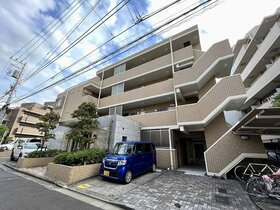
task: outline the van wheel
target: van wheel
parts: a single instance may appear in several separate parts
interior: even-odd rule
[[[12,151],[10,156],[10,160],[13,161],[15,160],[14,155],[14,151]]]
[[[156,165],[155,162],[152,166],[151,172],[156,172]]]
[[[132,173],[129,169],[125,174],[125,176],[124,180],[125,184],[127,184],[131,182],[132,178]]]

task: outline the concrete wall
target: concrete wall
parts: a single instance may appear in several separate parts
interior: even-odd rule
[[[46,145],[49,148],[47,149],[51,149],[64,150],[62,151],[66,150],[67,146],[67,141],[65,137],[66,134],[69,130],[69,128],[65,126],[58,126],[54,129],[55,139],[49,139]]]
[[[119,115],[112,115],[111,118],[112,122],[113,121],[111,129],[112,130],[109,144],[110,150],[111,150],[116,143],[122,141],[122,137],[125,136],[127,137],[127,140],[138,141],[140,141],[140,122],[138,122],[134,120],[123,117]]]

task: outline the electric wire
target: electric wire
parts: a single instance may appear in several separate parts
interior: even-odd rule
[[[68,66],[45,81],[34,88],[35,89],[36,89],[42,86],[48,82],[48,81],[52,80],[56,77],[61,74],[68,69],[72,67],[90,55],[97,50],[102,48],[104,46],[110,42],[115,38],[119,36],[129,30],[137,24],[140,22],[135,22],[135,23],[115,36],[108,40],[97,48],[87,54],[73,63],[69,66]],[[158,13],[159,13],[164,10],[162,8],[158,10],[157,9],[157,13],[153,12],[152,11],[151,15],[147,15],[141,20],[143,21],[153,16]],[[168,5],[163,7],[165,9],[173,5],[172,3]],[[195,4],[191,5],[188,7],[195,5]],[[138,33],[135,35],[139,35]],[[169,18],[164,19],[165,20]],[[175,1],[178,2],[180,1]],[[162,22],[161,20],[160,22]]]
[[[88,29],[79,37],[67,47],[63,50],[57,55],[52,59],[40,68],[37,70],[40,71],[44,69],[48,66],[50,65],[57,60],[71,49],[79,43],[83,39],[93,32],[94,31],[110,18],[116,13],[122,9],[130,0],[128,0],[122,5],[121,5],[124,0],[123,0],[120,2],[104,16],[101,18],[104,19],[100,24],[99,22],[100,20],[92,25],[89,29]],[[116,8],[116,11],[111,14],[110,13],[115,10]],[[109,16],[107,15],[110,14]],[[122,6],[119,6],[120,5]],[[120,8],[117,8],[118,7]],[[109,17],[106,17],[107,16]]]
[[[212,5],[219,1],[220,0],[217,0],[210,4],[211,1],[214,1],[212,0],[208,0],[198,5],[186,12],[171,20],[156,28],[150,32],[146,34],[141,36],[135,40],[116,50],[109,55],[107,55],[96,61],[82,68],[77,71],[72,73],[66,77],[59,80],[55,82],[48,86],[36,91],[35,92],[25,96],[22,97],[18,100],[14,102],[17,102],[27,98],[46,90],[53,86],[58,84],[66,80],[71,77],[75,76],[79,73],[83,72],[84,73],[94,68],[92,65],[98,63],[99,61],[107,58],[119,51],[123,50],[124,49],[130,45],[144,38],[145,37],[150,35],[167,25],[179,19],[184,16],[187,17],[183,18],[183,20],[188,17],[190,17],[185,15],[187,15],[192,12],[193,12],[197,9],[202,6],[206,6],[205,7],[201,9],[203,9],[207,7],[208,5],[204,5],[207,4]],[[174,24],[177,23],[176,21]]]
[[[147,15],[142,18],[140,18],[140,21],[135,22],[135,24],[130,27],[122,32],[115,36],[113,35],[109,29],[108,29],[110,32],[112,36],[111,39],[106,42],[100,46],[96,49],[90,52],[86,55],[72,64],[70,66],[66,67],[66,69],[73,66],[74,65],[78,63],[83,59],[91,54],[98,49],[99,49],[111,41],[116,37],[122,34],[140,22],[145,20],[157,14],[171,6],[175,4],[175,3],[182,2],[181,0],[176,0],[178,1],[175,1]],[[23,80],[24,83],[27,79],[29,79],[33,76],[43,70],[38,69],[28,77]],[[66,70],[60,70],[62,71],[53,76],[48,79],[47,81],[42,84],[44,84],[48,81],[54,79],[54,77],[55,77],[65,71]],[[193,6],[195,4],[194,2]],[[127,5],[128,7],[128,4]]]
[[[97,5],[101,0],[98,0],[92,8],[76,23],[67,34],[63,38],[59,40],[58,45],[46,54],[40,63],[31,70],[31,74],[25,76],[22,81],[21,84],[22,84],[26,81],[40,72],[41,71],[36,70],[35,72],[34,70],[43,66],[52,55],[62,46],[73,33],[83,22],[90,14],[94,10]]]
[[[61,12],[48,24],[36,35],[22,47],[14,54],[13,53],[13,57],[12,55],[11,58],[16,57],[16,55],[20,52],[26,47],[34,40],[39,36],[40,36],[40,34],[46,30],[51,24],[57,20],[57,18],[59,18],[68,8],[72,6],[72,5],[75,1],[75,0],[73,1]]]
[[[45,42],[47,40],[44,37],[45,34],[52,30],[55,25],[60,21],[56,19],[58,19],[61,16],[61,18],[62,18],[68,14],[68,13],[72,11],[72,9],[76,7],[76,5],[83,0],[79,0],[73,7],[73,8],[68,11],[62,16],[61,15],[72,5],[75,1],[74,1],[64,10],[58,15],[57,15],[55,19],[48,24],[45,28],[34,37],[15,54],[12,57],[12,58],[15,57],[19,60],[20,58],[32,48],[33,48],[35,44],[36,44],[42,39],[44,39]],[[25,48],[28,48],[23,51],[20,55],[16,57],[15,55],[17,54]],[[38,37],[40,38],[37,40],[32,44],[31,43]],[[54,23],[55,24],[48,29],[49,26]],[[30,44],[32,46],[26,47]],[[53,22],[57,21],[56,22],[56,23]]]
[[[79,6],[74,9],[65,19],[62,17],[63,18],[61,22],[58,21],[55,25],[58,23],[61,23],[59,24],[58,24],[56,28],[50,32],[51,31],[47,31],[49,32],[46,38],[40,43],[38,44],[40,45],[35,46],[35,48],[21,60],[23,61],[29,57],[31,55],[47,40],[59,27],[64,24],[66,20],[68,20],[82,5],[88,0],[83,0],[81,4],[79,4]],[[20,55],[19,59],[21,57]]]

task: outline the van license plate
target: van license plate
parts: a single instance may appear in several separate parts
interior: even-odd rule
[[[109,171],[104,170],[104,173],[102,173],[106,176],[109,176]]]

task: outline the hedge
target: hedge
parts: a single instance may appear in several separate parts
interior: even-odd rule
[[[90,164],[101,163],[106,153],[105,151],[97,148],[91,148],[93,149],[88,149],[79,151],[71,152],[63,152],[55,156],[54,161],[54,163],[58,164],[69,165],[67,166],[83,165]]]
[[[37,150],[39,151],[34,151],[28,154],[27,158],[34,158],[49,157],[53,157],[59,154],[59,151],[57,150],[41,150],[43,151]]]

